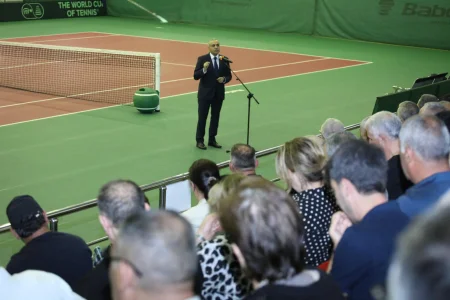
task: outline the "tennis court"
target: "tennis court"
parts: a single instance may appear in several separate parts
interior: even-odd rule
[[[202,151],[196,148],[194,139],[197,116],[196,96],[197,82],[192,79],[193,69],[198,56],[207,53],[207,40],[214,36],[222,42],[222,53],[234,61],[232,67],[255,95],[261,105],[252,102],[250,137],[250,143],[258,150],[276,146],[297,136],[317,133],[322,122],[329,117],[339,118],[347,125],[358,122],[372,111],[375,97],[391,91],[392,85],[409,86],[416,78],[450,69],[450,52],[446,51],[313,37],[294,34],[280,34],[261,31],[177,24],[162,24],[147,20],[102,17],[86,19],[42,20],[35,22],[12,22],[1,24],[0,38],[9,41],[58,46],[110,49],[121,51],[161,52],[161,113],[149,115],[140,114],[133,106],[96,102],[0,87],[0,163],[4,171],[0,174],[0,203],[4,208],[12,197],[21,194],[32,194],[47,211],[54,210],[95,198],[100,186],[111,179],[128,178],[142,185],[185,172],[193,161],[202,157],[221,162],[228,159],[227,150],[236,142],[245,142],[247,123],[247,103],[246,92],[239,82],[234,80],[227,86],[227,93],[221,116],[218,140],[225,148]],[[58,230],[78,234],[88,242],[104,235],[98,222],[96,209],[61,218]],[[9,235],[0,235],[0,263],[4,264],[22,244]],[[259,172],[269,178],[275,177],[273,157],[260,160]],[[41,84],[51,85],[52,73],[35,79]],[[78,78],[72,78],[73,82],[82,82],[86,71],[81,69]],[[148,193],[151,203],[156,207],[157,199],[156,194]],[[119,88],[135,84],[124,81],[115,82]],[[0,214],[0,223],[7,223],[6,214]],[[97,91],[109,90],[96,83]],[[117,76],[110,71],[101,76]]]

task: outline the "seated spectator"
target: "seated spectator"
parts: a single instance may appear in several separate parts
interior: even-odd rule
[[[257,175],[255,170],[258,165],[258,161],[256,158],[256,152],[254,148],[249,145],[243,144],[235,144],[231,150],[231,156],[229,166],[230,170],[234,173],[240,173],[246,175]]]
[[[325,149],[326,147],[327,156],[330,157],[333,155],[340,145],[350,140],[354,140],[357,139],[354,134],[348,131],[343,132],[336,133],[327,138],[326,141]]]
[[[370,116],[366,116],[360,123],[360,139],[367,141],[367,136],[366,123]]]
[[[438,102],[439,100],[435,95],[429,94],[423,94],[419,99],[417,103],[419,109],[421,109],[426,103],[433,102]]]
[[[329,260],[332,247],[331,241],[328,231],[331,221],[331,217],[338,209],[334,196],[324,182],[323,171],[327,159],[323,149],[313,141],[307,138],[301,137],[288,142],[281,146],[277,154],[276,161],[276,170],[278,175],[288,186],[288,190],[297,205],[299,211],[302,215],[305,226],[305,246],[306,252],[305,261],[307,265],[317,266]]]
[[[204,278],[201,296],[206,300],[242,299],[251,291],[251,283],[245,276],[242,271],[237,259],[232,250],[232,247],[228,240],[227,235],[221,230],[220,221],[218,220],[217,213],[221,206],[226,206],[226,202],[228,196],[240,183],[246,176],[238,173],[229,175],[214,186],[210,191],[209,202],[211,207],[211,211],[219,224],[218,229],[214,230],[210,226],[200,227],[198,233],[201,234],[198,253]]]
[[[220,173],[219,169],[215,163],[206,159],[199,159],[192,164],[189,170],[189,178],[192,189],[198,204],[185,211],[181,214],[192,224],[195,233],[196,232],[206,216],[210,213],[210,208],[208,202],[208,194],[210,189],[216,182],[220,180]]]
[[[400,139],[400,153],[402,165],[405,174],[415,185],[407,190],[405,194],[398,198],[396,201],[402,211],[411,218],[423,213],[437,201],[447,190],[450,186],[450,168],[449,164],[450,138],[449,132],[443,122],[435,116],[424,115],[418,115],[409,119],[404,123],[399,135]]]
[[[320,131],[320,132],[324,139],[326,139],[333,134],[338,132],[342,132],[345,131],[345,127],[343,123],[337,119],[333,118],[328,118],[322,125]]]
[[[73,292],[67,282],[62,279],[55,274],[37,270],[29,270],[11,275],[2,267],[0,267],[0,283],[1,299],[10,300],[30,299],[41,300],[54,300],[58,299],[71,300],[82,300],[85,299]]]
[[[115,243],[119,228],[126,218],[135,213],[151,209],[146,200],[145,195],[137,184],[128,180],[115,180],[109,182],[101,187],[97,200],[99,212],[99,221],[108,237],[111,244],[105,249],[103,260],[90,272],[79,281],[73,290],[88,300],[107,300],[111,299],[111,292],[110,281],[108,276],[111,260],[111,249]]]
[[[81,277],[92,269],[92,254],[89,248],[83,240],[77,236],[60,232],[53,232],[48,229],[48,225],[49,221],[45,212],[32,196],[26,195],[14,197],[5,210],[11,226],[11,232],[18,239],[25,243],[25,246],[17,253],[13,255],[7,265],[6,269],[11,275],[28,270],[38,270],[56,274],[64,280],[72,287]]]
[[[446,111],[446,109],[444,105],[438,102],[428,102],[430,103],[426,103],[420,110],[419,114],[424,115],[435,115],[440,112]]]
[[[416,103],[415,103],[411,101],[404,101],[399,104],[397,111],[397,115],[400,119],[402,123],[412,116],[413,116],[419,113],[419,108]]]
[[[443,300],[449,298],[450,283],[449,276],[450,258],[449,254],[450,244],[450,194],[447,193],[443,199],[429,211],[412,222],[405,232],[403,232],[398,240],[396,253],[390,267],[387,285],[388,299],[397,300],[421,300],[425,299],[436,300]]]
[[[200,300],[200,297],[195,296],[194,283],[198,267],[195,238],[193,230],[189,222],[174,211],[158,210],[138,213],[128,218],[121,227],[111,254],[111,265],[109,273],[111,279],[113,299],[118,300],[145,299]]]
[[[225,201],[226,205],[219,207],[219,213],[220,221],[232,244],[233,250],[248,278],[252,280],[255,291],[244,299],[276,299],[291,300],[313,299],[344,300],[343,295],[333,280],[326,274],[312,267],[305,267],[304,232],[302,218],[290,196],[271,182],[257,177],[247,177],[235,191]]]
[[[366,125],[367,126],[368,138],[369,143],[374,144],[382,149],[388,162],[388,167],[387,190],[389,200],[394,200],[401,196],[407,189],[413,185],[406,177],[403,171],[400,159],[400,152],[399,135],[402,123],[398,116],[393,113],[385,111],[381,111],[371,116]]]
[[[341,290],[347,294],[349,300],[373,300],[371,294],[372,288],[384,283],[391,256],[394,250],[396,236],[406,227],[410,219],[397,208],[388,205],[385,193],[388,166],[384,154],[380,148],[359,140],[354,140],[341,145],[328,163],[327,176],[331,183],[339,205],[343,211],[334,214],[330,228],[330,234],[335,248],[333,258],[330,264],[331,274],[340,286]]]

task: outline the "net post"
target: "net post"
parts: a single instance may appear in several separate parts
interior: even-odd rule
[[[161,66],[161,62],[160,53],[155,53],[155,88],[158,92],[159,90],[159,97],[161,98],[160,82]],[[158,111],[160,111],[160,104],[159,104],[156,109]]]

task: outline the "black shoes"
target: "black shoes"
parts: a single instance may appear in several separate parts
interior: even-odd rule
[[[203,142],[197,142],[196,147],[203,150],[206,150],[207,148]]]
[[[209,146],[220,149],[221,148],[223,147],[220,145],[215,141],[213,142],[209,142],[208,145]],[[197,142],[196,147],[203,150],[206,150],[207,148],[203,142]]]
[[[210,143],[209,141],[208,146],[211,146],[215,148],[219,148],[219,149],[223,147],[220,145],[215,141],[211,142]]]

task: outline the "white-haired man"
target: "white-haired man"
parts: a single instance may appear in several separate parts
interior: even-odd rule
[[[368,142],[374,144],[382,149],[388,162],[388,167],[387,190],[389,200],[398,199],[412,184],[406,177],[402,169],[400,159],[400,151],[399,134],[402,126],[402,122],[396,114],[386,111],[381,111],[371,116],[366,123]]]

